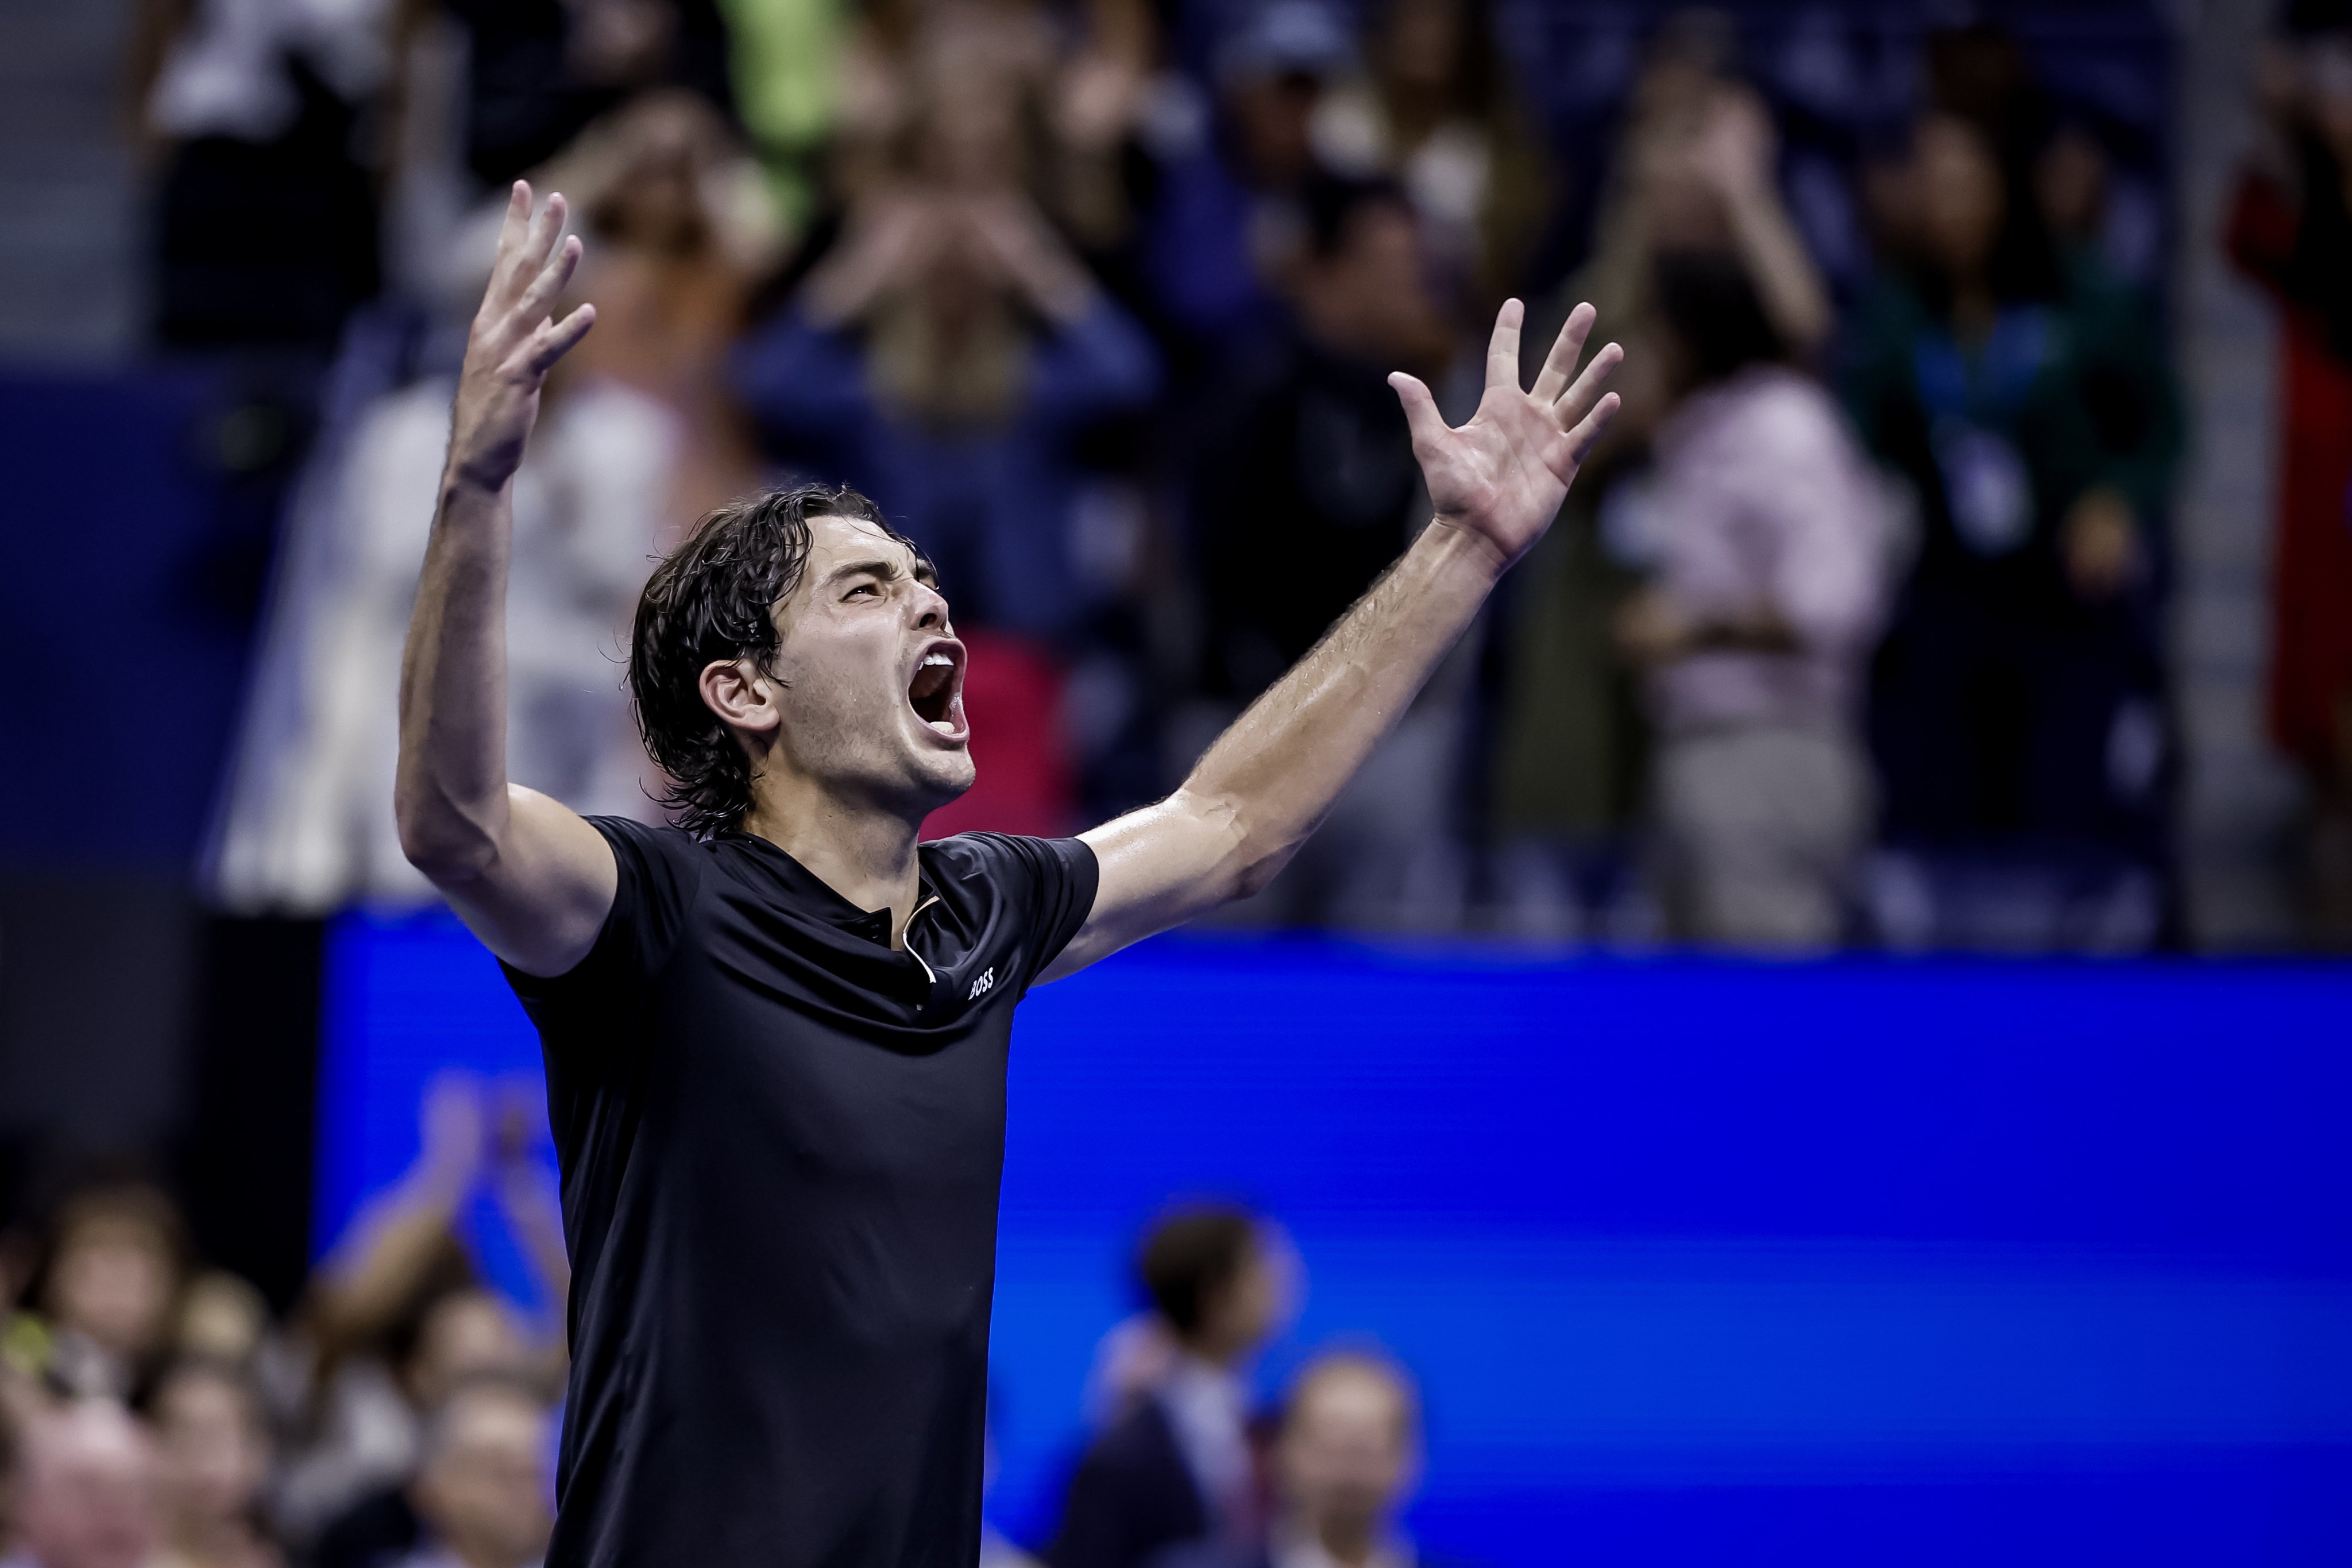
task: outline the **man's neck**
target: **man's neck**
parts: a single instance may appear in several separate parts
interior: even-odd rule
[[[1320,1523],[1295,1516],[1276,1531],[1278,1547],[1286,1542],[1291,1550],[1276,1550],[1275,1561],[1286,1568],[1293,1562],[1322,1568],[1327,1564],[1347,1568],[1406,1568],[1410,1559],[1392,1550],[1397,1539],[1381,1521],[1327,1521]]]
[[[1274,1559],[1280,1564],[1286,1556],[1310,1563],[1335,1563],[1340,1568],[1410,1568],[1412,1556],[1384,1519],[1325,1519],[1321,1523],[1293,1515],[1275,1531],[1278,1542],[1307,1549],[1277,1552]]]
[[[825,885],[862,910],[890,909],[892,946],[899,946],[919,895],[919,864],[917,852],[920,818],[910,821],[899,813],[821,791],[814,786],[780,781],[776,787],[761,789],[742,824],[742,831],[776,845]]]

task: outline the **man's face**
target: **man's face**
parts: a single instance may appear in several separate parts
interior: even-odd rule
[[[1305,70],[1276,74],[1252,74],[1227,85],[1225,106],[1248,176],[1262,188],[1280,191],[1295,184],[1311,171],[1314,160],[1310,130],[1322,83]]]
[[[1965,123],[1948,116],[1931,116],[1920,124],[1915,142],[1914,168],[1918,222],[1930,254],[1954,277],[1966,277],[1986,265],[1998,239],[2006,199],[2000,171],[1982,136]]]
[[[438,1404],[447,1391],[469,1376],[482,1373],[518,1374],[529,1370],[530,1352],[512,1312],[496,1297],[484,1290],[469,1289],[450,1294],[426,1313],[409,1373],[414,1398],[428,1408]]]
[[[51,1302],[60,1321],[117,1352],[138,1355],[150,1348],[163,1332],[174,1287],[171,1259],[163,1241],[138,1224],[97,1221],[85,1226],[61,1248],[50,1287]]]
[[[236,1385],[217,1375],[195,1373],[182,1375],[165,1386],[155,1411],[163,1489],[173,1510],[183,1521],[199,1527],[236,1520],[247,1510],[268,1477],[268,1447],[248,1399]]]
[[[1277,1462],[1286,1500],[1302,1522],[1322,1533],[1355,1535],[1380,1531],[1403,1500],[1412,1479],[1414,1461],[1408,1402],[1392,1380],[1369,1367],[1344,1365],[1321,1370],[1302,1388],[1279,1440]]]
[[[454,1395],[439,1448],[417,1479],[415,1497],[419,1511],[439,1539],[467,1563],[520,1566],[537,1561],[544,1552],[551,1523],[543,1459],[548,1436],[545,1415],[527,1399],[501,1390],[477,1389]]]
[[[1304,271],[1299,304],[1314,331],[1330,345],[1382,364],[1403,363],[1426,372],[1450,353],[1452,331],[1432,292],[1427,257],[1412,211],[1400,203],[1367,203],[1348,220],[1339,250],[1327,258],[1310,263]]]
[[[975,777],[962,700],[965,657],[929,566],[877,524],[851,518],[811,518],[811,547],[801,583],[777,609],[780,647],[772,668],[781,715],[775,758],[790,771],[917,818],[968,791]]]

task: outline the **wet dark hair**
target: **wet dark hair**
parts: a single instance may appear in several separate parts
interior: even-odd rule
[[[745,748],[700,696],[699,675],[711,662],[747,658],[765,669],[780,649],[773,608],[800,584],[811,545],[810,519],[831,516],[870,521],[912,550],[912,542],[890,529],[877,505],[854,489],[804,484],[772,491],[719,508],[702,518],[684,542],[656,567],[640,598],[633,630],[628,681],[638,726],[648,754],[667,778],[661,799],[680,827],[700,837],[736,827],[751,806],[752,773]]]
[[[1787,348],[1767,316],[1748,268],[1737,256],[1716,248],[1663,251],[1655,262],[1655,295],[1661,314],[1685,352],[1688,390],[1727,379],[1750,364],[1781,361]]]
[[[1257,1246],[1257,1219],[1245,1209],[1220,1205],[1181,1208],[1160,1219],[1146,1235],[1137,1255],[1137,1273],[1152,1305],[1180,1337],[1190,1338],[1201,1329],[1210,1301],[1239,1277]]]

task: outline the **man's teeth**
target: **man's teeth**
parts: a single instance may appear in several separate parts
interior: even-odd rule
[[[950,720],[933,720],[927,721],[931,728],[944,735],[953,736],[957,731],[956,727]]]
[[[919,668],[946,667],[952,668],[953,662],[951,658],[943,653],[935,652],[925,658]]]

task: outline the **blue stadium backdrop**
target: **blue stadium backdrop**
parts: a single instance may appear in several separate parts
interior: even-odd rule
[[[1493,1568],[1580,1563],[2345,1563],[2352,1550],[2352,970],[2284,965],[1853,961],[1783,966],[1677,959],[1564,959],[1490,951],[1195,939],[1159,941],[1029,1000],[1015,1038],[993,1356],[1002,1469],[991,1510],[1018,1537],[1045,1529],[1080,1431],[1080,1394],[1097,1338],[1133,1307],[1123,1268],[1137,1226],[1172,1194],[1230,1194],[1266,1206],[1291,1226],[1309,1276],[1303,1316],[1265,1368],[1268,1386],[1318,1342],[1370,1338],[1402,1356],[1427,1384],[1428,1479],[1412,1522],[1425,1547]],[[417,1090],[441,1067],[536,1075],[536,1041],[486,955],[445,917],[343,922],[333,942],[317,1230],[321,1245],[415,1154]],[[510,1242],[476,1215],[499,1277],[526,1294]]]

